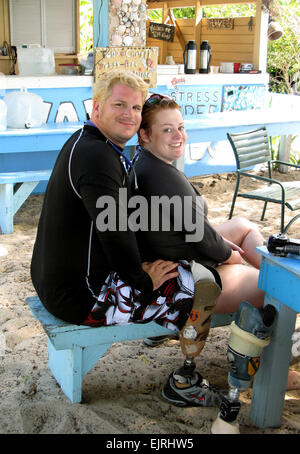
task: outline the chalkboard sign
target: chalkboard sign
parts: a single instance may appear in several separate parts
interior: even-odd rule
[[[149,34],[148,32],[149,37],[153,38],[170,42],[173,42],[174,39],[175,27],[174,25],[162,24],[160,23],[150,22],[149,27]]]

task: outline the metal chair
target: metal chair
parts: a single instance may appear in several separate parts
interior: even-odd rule
[[[277,160],[272,160],[269,144],[269,140],[266,127],[262,127],[245,133],[226,134],[233,149],[236,161],[237,169],[237,181],[232,202],[229,219],[232,217],[237,197],[241,197],[264,201],[263,212],[262,210],[261,221],[264,220],[265,213],[268,202],[281,204],[281,223],[280,232],[285,234],[292,224],[300,215],[299,213],[291,219],[289,223],[285,226],[285,206],[293,211],[300,209],[300,181],[281,182],[272,178],[272,165],[276,163],[300,169],[300,166]],[[256,189],[248,192],[239,192],[240,180],[241,176],[250,177],[268,183]],[[255,165],[267,163],[269,178],[260,176],[253,173],[249,173],[249,169]]]

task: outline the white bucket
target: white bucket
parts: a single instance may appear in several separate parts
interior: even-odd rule
[[[19,68],[19,76],[49,76],[55,74],[55,66],[54,53],[52,49],[48,48],[43,48],[38,45],[31,45],[28,47],[17,47],[17,60]]]
[[[10,128],[14,128],[19,129],[24,128],[39,127],[42,125],[43,111],[43,101],[41,97],[33,93],[28,93],[26,89],[22,89],[19,92],[15,91],[7,93],[4,98],[7,108],[7,126]]]

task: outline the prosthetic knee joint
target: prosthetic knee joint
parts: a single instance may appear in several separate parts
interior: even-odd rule
[[[276,314],[276,309],[271,305],[266,305],[263,309],[258,309],[247,302],[242,302],[239,307],[235,321],[231,325],[231,335],[229,341],[227,353],[227,358],[229,369],[228,378],[229,390],[227,395],[223,396],[220,408],[220,412],[212,427],[212,433],[239,433],[238,423],[236,421],[241,405],[239,399],[240,392],[249,388],[252,382],[254,375],[259,368],[260,358],[263,348],[269,344],[270,340],[270,333]]]

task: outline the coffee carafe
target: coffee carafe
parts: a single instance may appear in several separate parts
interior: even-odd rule
[[[194,74],[196,73],[197,61],[197,46],[195,42],[196,41],[190,40],[186,46],[183,54],[184,66],[184,73],[189,74]]]
[[[207,40],[203,40],[200,46],[200,64],[199,73],[208,73],[209,71],[209,67],[211,59],[212,54],[211,53],[211,49],[209,44]]]

